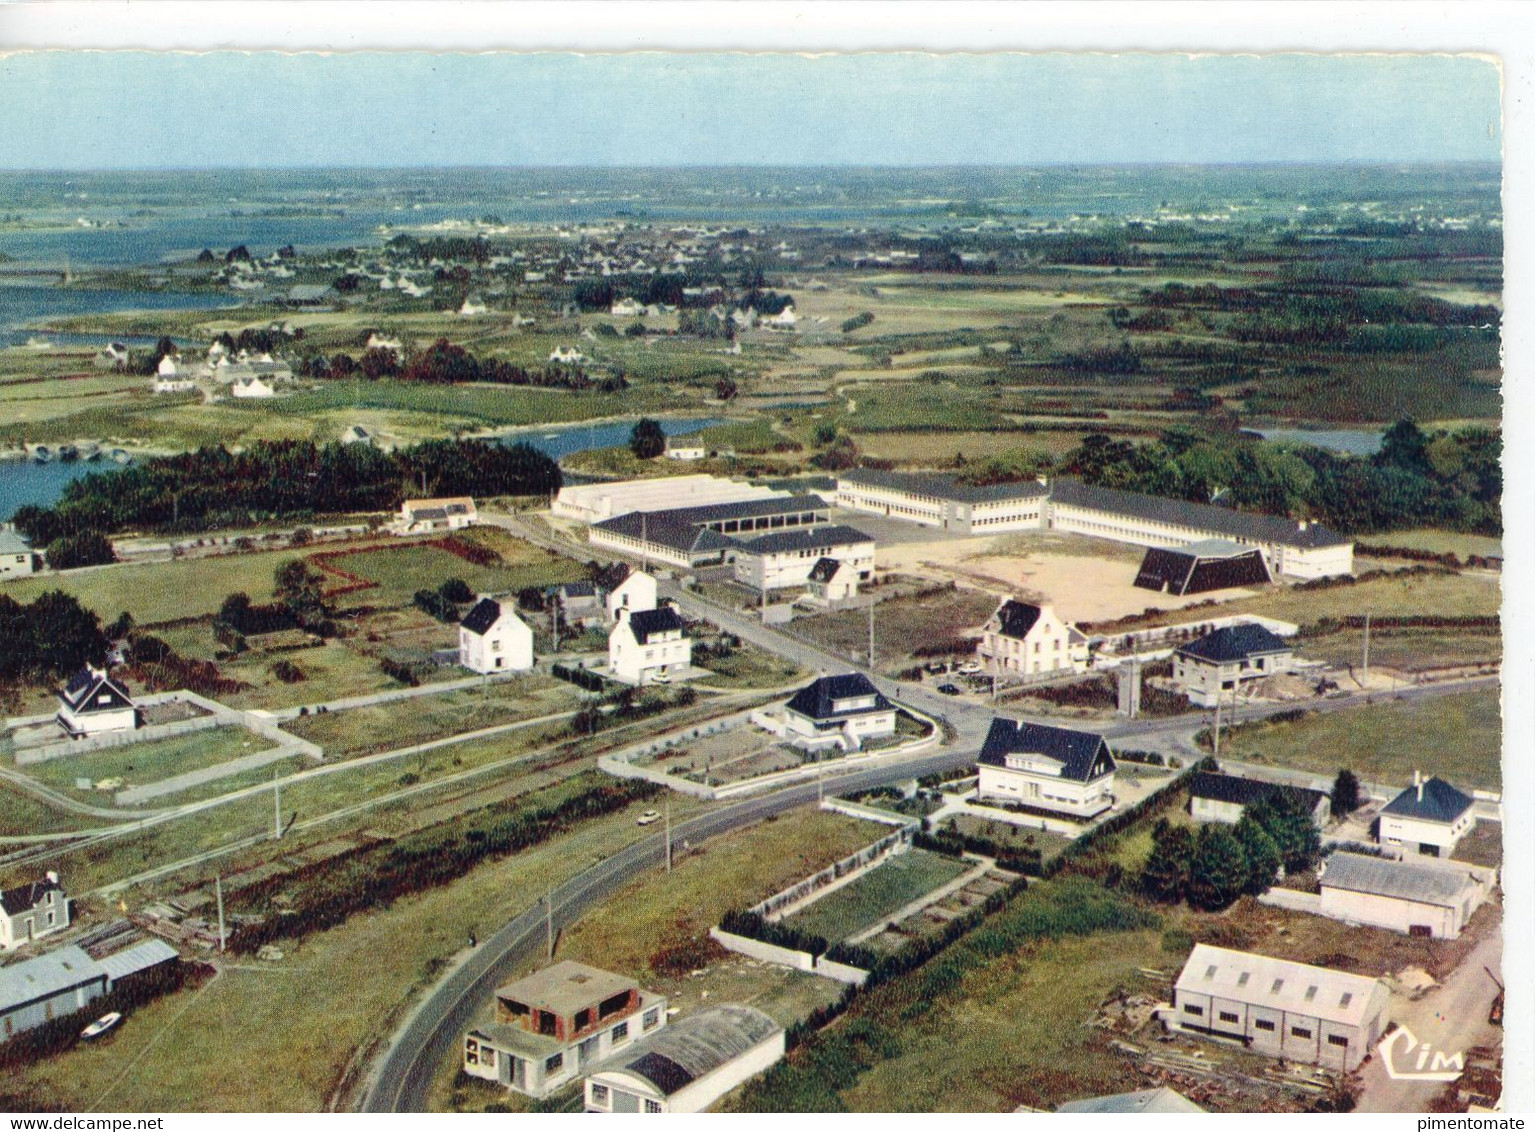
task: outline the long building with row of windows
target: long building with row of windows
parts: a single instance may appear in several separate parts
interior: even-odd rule
[[[1178,548],[1214,539],[1260,550],[1272,574],[1305,579],[1352,573],[1353,541],[1319,524],[1094,486],[1069,478],[983,486],[967,485],[941,475],[856,469],[838,476],[836,506],[972,535],[1031,530],[1063,531],[1155,548]]]

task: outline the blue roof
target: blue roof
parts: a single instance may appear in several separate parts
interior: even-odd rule
[[[21,962],[0,967],[0,1013],[95,982],[104,984],[106,976],[100,964],[77,946],[68,945]]]

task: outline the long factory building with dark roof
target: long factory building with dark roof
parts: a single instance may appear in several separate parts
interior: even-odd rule
[[[1260,550],[1272,574],[1305,579],[1352,573],[1353,541],[1316,523],[1088,485],[1076,479],[1038,480],[996,485],[966,485],[944,475],[856,469],[838,476],[836,499],[838,507],[972,535],[1032,530],[1055,530],[1158,548],[1180,548],[1214,539]]]

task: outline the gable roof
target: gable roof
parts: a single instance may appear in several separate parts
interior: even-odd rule
[[[1193,797],[1246,806],[1260,803],[1280,791],[1290,791],[1303,799],[1308,810],[1314,811],[1325,795],[1321,791],[1236,776],[1200,771],[1190,778],[1190,793]]]
[[[636,611],[629,614],[627,621],[638,644],[646,644],[651,636],[672,631],[685,632],[685,625],[675,609],[668,605],[656,609]]]
[[[31,545],[26,539],[13,529],[7,528],[0,528],[0,554],[23,554],[31,552]]]
[[[1385,814],[1451,825],[1474,804],[1472,798],[1438,777],[1434,776],[1422,781],[1421,786],[1408,786],[1380,811]]]
[[[1042,607],[1009,598],[1004,600],[993,615],[993,619],[999,624],[999,633],[1009,638],[1024,640],[1043,613]]]
[[[752,554],[781,553],[791,551],[818,550],[874,541],[873,537],[851,527],[843,525],[825,525],[816,527],[803,527],[772,532],[758,537],[741,540],[742,553]]]
[[[1207,1111],[1172,1088],[1162,1087],[1088,1098],[1064,1103],[1057,1107],[1056,1113],[1156,1114],[1201,1113]]]
[[[814,565],[809,575],[809,581],[822,584],[830,583],[836,576],[838,572],[845,565],[841,560],[825,557],[821,557]]]
[[[79,670],[71,677],[63,690],[57,693],[60,699],[72,712],[110,711],[133,706],[132,699],[124,687],[101,671],[87,667]],[[102,694],[108,695],[110,702],[106,704],[97,703]]]
[[[0,1013],[95,982],[104,984],[106,976],[99,964],[77,946],[67,945],[18,963],[0,967]]]
[[[1181,595],[1269,583],[1272,579],[1261,551],[1256,548],[1244,548],[1217,540],[1209,540],[1178,549],[1152,547],[1147,550],[1133,584],[1137,587]]]
[[[1167,524],[1192,528],[1214,535],[1307,549],[1347,544],[1353,541],[1317,523],[1304,524],[1282,517],[1237,511],[1209,504],[1196,503],[1089,485],[1071,477],[1053,481],[1050,490],[1051,503],[1101,510]]]
[[[842,473],[839,478],[855,485],[887,488],[947,501],[965,503],[982,503],[1041,497],[1049,493],[1048,487],[1034,480],[985,485],[960,484],[954,477],[928,473],[908,473],[866,468],[859,468]]]
[[[1261,624],[1248,623],[1218,629],[1189,644],[1181,646],[1176,650],[1178,654],[1213,663],[1223,663],[1244,660],[1254,656],[1294,651],[1292,646]]]
[[[797,692],[786,704],[787,709],[810,719],[825,720],[892,710],[893,706],[868,677],[859,672],[821,677]],[[834,703],[839,701],[874,696],[874,706],[839,711],[835,710]]]
[[[490,598],[481,598],[460,623],[462,629],[482,636],[492,628],[501,617],[502,609],[500,602]]]
[[[1175,984],[1177,992],[1210,995],[1351,1026],[1362,1026],[1368,1019],[1376,1001],[1388,997],[1384,984],[1378,979],[1200,943],[1194,947]]]
[[[50,891],[64,892],[57,880],[46,878],[0,891],[0,911],[7,915],[15,915],[33,908],[40,904]]]
[[[1061,778],[1085,782],[1112,772],[1117,768],[1103,735],[1053,726],[1012,720],[998,717],[993,720],[977,761],[983,764],[1000,767],[1006,767],[1006,756],[1013,754],[1037,754],[1046,756],[1062,764]],[[1100,765],[1100,751],[1106,761],[1106,767],[1094,774],[1094,767]]]
[[[1406,901],[1443,907],[1460,907],[1470,891],[1478,886],[1466,867],[1390,860],[1363,854],[1336,852],[1327,858],[1320,882],[1322,888],[1333,888],[1388,897]]]
[[[407,500],[402,503],[403,513],[409,516],[439,518],[449,515],[465,515],[474,513],[475,505],[472,497],[449,497],[443,498]]]
[[[750,1006],[726,1004],[689,1015],[637,1042],[617,1064],[608,1064],[605,1071],[632,1074],[650,1083],[662,1096],[671,1096],[686,1086],[743,1056],[763,1042],[782,1032],[782,1027],[765,1013]]]

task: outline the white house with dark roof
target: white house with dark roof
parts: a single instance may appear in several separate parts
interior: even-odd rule
[[[11,527],[0,528],[0,579],[5,579],[32,575],[36,568],[36,557],[30,543]]]
[[[671,436],[666,439],[665,454],[668,459],[684,461],[702,460],[708,456],[708,449],[701,435],[696,433],[683,436]]]
[[[978,800],[983,803],[1012,803],[1086,819],[1110,809],[1114,803],[1113,787],[1116,764],[1106,739],[1099,734],[1046,725],[995,718],[978,757]]]
[[[1172,1008],[1162,1015],[1169,1029],[1240,1044],[1260,1055],[1347,1072],[1353,1070],[1375,1047],[1387,1026],[1390,992],[1380,979],[1197,943],[1174,985]]]
[[[868,580],[873,571],[876,545],[874,538],[854,528],[843,525],[823,525],[771,532],[745,540],[735,554],[734,575],[737,581],[760,591],[805,586],[808,582],[812,571],[820,560],[830,558],[848,563],[861,580]]]
[[[1293,671],[1294,665],[1294,646],[1261,624],[1248,623],[1220,628],[1175,650],[1173,660],[1173,682],[1196,705],[1213,707],[1223,696],[1234,700],[1260,679]]]
[[[616,621],[621,611],[635,612],[653,610],[657,607],[658,593],[656,578],[643,571],[633,570],[616,586],[606,596],[607,620]]]
[[[459,664],[473,671],[486,674],[496,672],[530,670],[534,664],[533,634],[531,629],[518,615],[510,603],[483,596],[459,624]]]
[[[635,685],[685,671],[691,667],[692,642],[686,632],[686,626],[673,604],[665,604],[655,609],[635,611],[620,608],[616,623],[609,637],[609,672],[617,679]]]
[[[0,891],[0,949],[13,950],[41,937],[66,929],[71,920],[71,904],[59,880],[58,873],[49,871],[43,879]]]
[[[1197,772],[1189,779],[1190,815],[1198,821],[1237,824],[1249,806],[1268,800],[1277,793],[1284,792],[1299,800],[1312,817],[1318,827],[1325,825],[1330,816],[1330,796],[1320,791],[1219,773]]]
[[[1404,934],[1443,939],[1457,939],[1469,919],[1485,901],[1494,882],[1493,870],[1425,859],[1395,860],[1348,852],[1335,852],[1326,859],[1321,870],[1318,913],[1333,919],[1384,928]]]
[[[787,1046],[784,1028],[761,1010],[745,1005],[725,1004],[691,1014],[639,1041],[590,1075],[585,1082],[585,1111],[589,1113],[701,1113],[734,1088],[771,1067],[783,1057]]]
[[[468,527],[477,520],[477,508],[472,497],[447,497],[441,498],[407,500],[402,503],[400,512],[391,528],[395,533],[403,535],[451,531]]]
[[[1424,778],[1415,770],[1413,785],[1404,790],[1382,808],[1379,817],[1379,844],[1405,854],[1414,854],[1431,857],[1450,857],[1459,841],[1475,824],[1474,799],[1438,777]]]
[[[70,738],[80,738],[107,732],[135,730],[140,724],[139,712],[126,688],[108,675],[104,670],[88,666],[78,671],[57,694],[60,704],[55,719]]]
[[[896,732],[897,709],[861,672],[834,676],[823,676],[798,691],[786,704],[784,710],[785,736],[794,745],[810,750],[838,747],[844,750],[859,750],[867,740],[888,737]]]
[[[807,579],[805,599],[817,605],[832,606],[857,596],[861,574],[851,563],[833,558],[820,558],[813,567]]]
[[[988,671],[998,675],[1037,676],[1085,671],[1088,663],[1088,639],[1070,624],[1057,616],[1052,607],[1036,605],[1009,598],[1002,601],[985,625],[977,645],[977,655]]]

